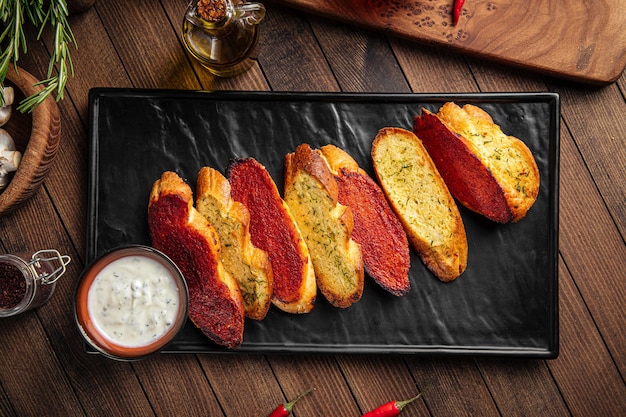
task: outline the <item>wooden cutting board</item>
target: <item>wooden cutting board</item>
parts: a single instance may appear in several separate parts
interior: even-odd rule
[[[608,84],[619,78],[626,65],[626,0],[466,0],[458,25],[453,27],[451,13],[453,0],[276,0],[280,3],[312,13],[377,30],[386,31],[396,36],[445,48],[561,77],[593,84]]]

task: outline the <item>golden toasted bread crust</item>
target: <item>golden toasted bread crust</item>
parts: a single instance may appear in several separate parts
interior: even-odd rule
[[[400,296],[406,294],[410,291],[410,283],[408,275],[410,266],[410,259],[408,239],[401,223],[389,205],[382,191],[378,185],[358,164],[348,153],[333,145],[327,145],[319,148],[334,175],[338,186],[338,199],[341,204],[350,207],[354,220],[354,229],[352,233],[352,238],[361,245],[365,269],[375,282],[384,289],[395,295]]]
[[[314,306],[317,292],[315,275],[307,246],[287,205],[280,196],[276,185],[264,166],[253,158],[232,160],[227,170],[233,199],[245,205],[250,213],[250,233],[253,244],[267,253],[271,263],[274,282],[272,303],[280,309],[289,313],[309,313]]]
[[[492,174],[502,189],[508,206],[511,212],[513,223],[525,217],[537,198],[540,184],[540,178],[537,165],[531,151],[520,139],[504,134],[499,126],[494,123],[490,115],[477,106],[466,104],[462,108],[450,101],[442,106],[437,115],[450,129],[462,137],[469,148]]]
[[[466,269],[468,248],[464,226],[456,204],[426,150],[417,136],[411,132],[398,128],[383,128],[378,133],[372,145],[372,160],[377,178],[392,207],[403,225],[411,244],[427,267],[442,281],[447,282],[456,278]]]
[[[246,317],[259,321],[265,317],[271,304],[271,299],[273,291],[273,279],[271,266],[266,252],[254,246],[251,241],[249,230],[250,217],[247,208],[242,204],[233,200],[231,196],[231,189],[228,180],[218,171],[209,167],[202,167],[197,175],[196,198],[196,209],[216,228],[221,244],[221,259],[225,268],[238,283],[242,293]]]
[[[353,220],[351,209],[338,203],[338,188],[334,177],[320,153],[311,149],[309,145],[303,144],[285,157],[285,201],[290,208],[309,249],[314,267],[318,287],[327,300],[336,307],[347,308],[361,298],[364,282],[364,269],[360,245],[351,239]]]
[[[414,118],[414,132],[417,134],[433,160],[452,195],[463,205],[467,208],[486,217],[494,222],[503,223],[511,221],[513,216],[507,202],[502,188],[490,170],[483,163],[478,156],[472,144],[463,137],[456,134],[436,115],[422,108],[421,115]]]
[[[189,318],[204,334],[216,343],[231,348],[240,346],[243,339],[244,315],[243,300],[238,284],[223,267],[220,258],[220,244],[217,232],[193,206],[192,189],[174,172],[164,172],[159,180],[155,181],[151,190],[148,211],[148,219],[152,245],[166,254],[175,262],[185,277],[189,291]]]

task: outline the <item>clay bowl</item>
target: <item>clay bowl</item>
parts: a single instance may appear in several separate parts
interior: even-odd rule
[[[8,123],[2,126],[12,137],[18,150],[22,153],[22,159],[9,184],[0,193],[0,216],[14,211],[29,199],[41,185],[49,170],[56,155],[59,142],[61,121],[58,107],[53,98],[49,97],[43,102],[30,114],[23,114],[15,109],[19,102],[23,99],[40,90],[42,86],[34,87],[38,80],[19,66],[17,71],[10,65],[5,81],[5,86],[12,86],[15,91],[15,99],[11,118]]]

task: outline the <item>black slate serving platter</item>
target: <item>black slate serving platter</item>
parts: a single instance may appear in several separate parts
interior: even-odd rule
[[[415,253],[411,251],[410,293],[400,298],[384,292],[367,276],[362,300],[347,309],[334,308],[319,295],[313,312],[305,315],[290,315],[272,307],[264,321],[246,320],[243,346],[233,352],[286,353],[378,353],[504,356],[551,358],[558,356],[558,201],[560,101],[554,93],[428,94],[275,93],[271,92],[201,92],[172,90],[92,89],[90,96],[87,263],[114,247],[127,244],[150,244],[147,220],[148,197],[153,183],[166,170],[175,171],[195,189],[195,177],[201,166],[211,166],[224,173],[230,158],[253,156],[268,169],[282,194],[283,157],[304,142],[316,148],[331,142],[347,151],[372,176],[370,146],[379,128],[390,126],[412,129],[413,118],[423,107],[435,112],[446,101],[475,104],[487,111],[506,133],[522,139],[531,149],[539,167],[542,182],[536,203],[522,222],[498,225],[460,207],[468,239],[469,257],[467,270],[455,281],[443,284],[425,268]],[[228,352],[203,336],[190,322],[165,352]]]

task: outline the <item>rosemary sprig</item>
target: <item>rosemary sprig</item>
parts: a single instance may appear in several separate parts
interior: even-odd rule
[[[47,78],[36,84],[45,86],[42,90],[26,98],[16,108],[23,113],[31,112],[50,95],[55,94],[57,102],[63,99],[66,84],[69,77],[75,75],[69,50],[71,45],[77,48],[76,41],[67,20],[68,12],[66,0],[50,0],[46,2],[48,8],[45,8],[43,0],[0,0],[0,20],[5,28],[0,35],[0,45],[2,49],[0,56],[0,103],[3,102],[2,91],[10,63],[16,65],[21,53],[26,54],[27,50],[26,40],[23,28],[26,21],[39,29],[37,39],[39,40],[48,22],[54,32],[53,47],[47,73]]]

